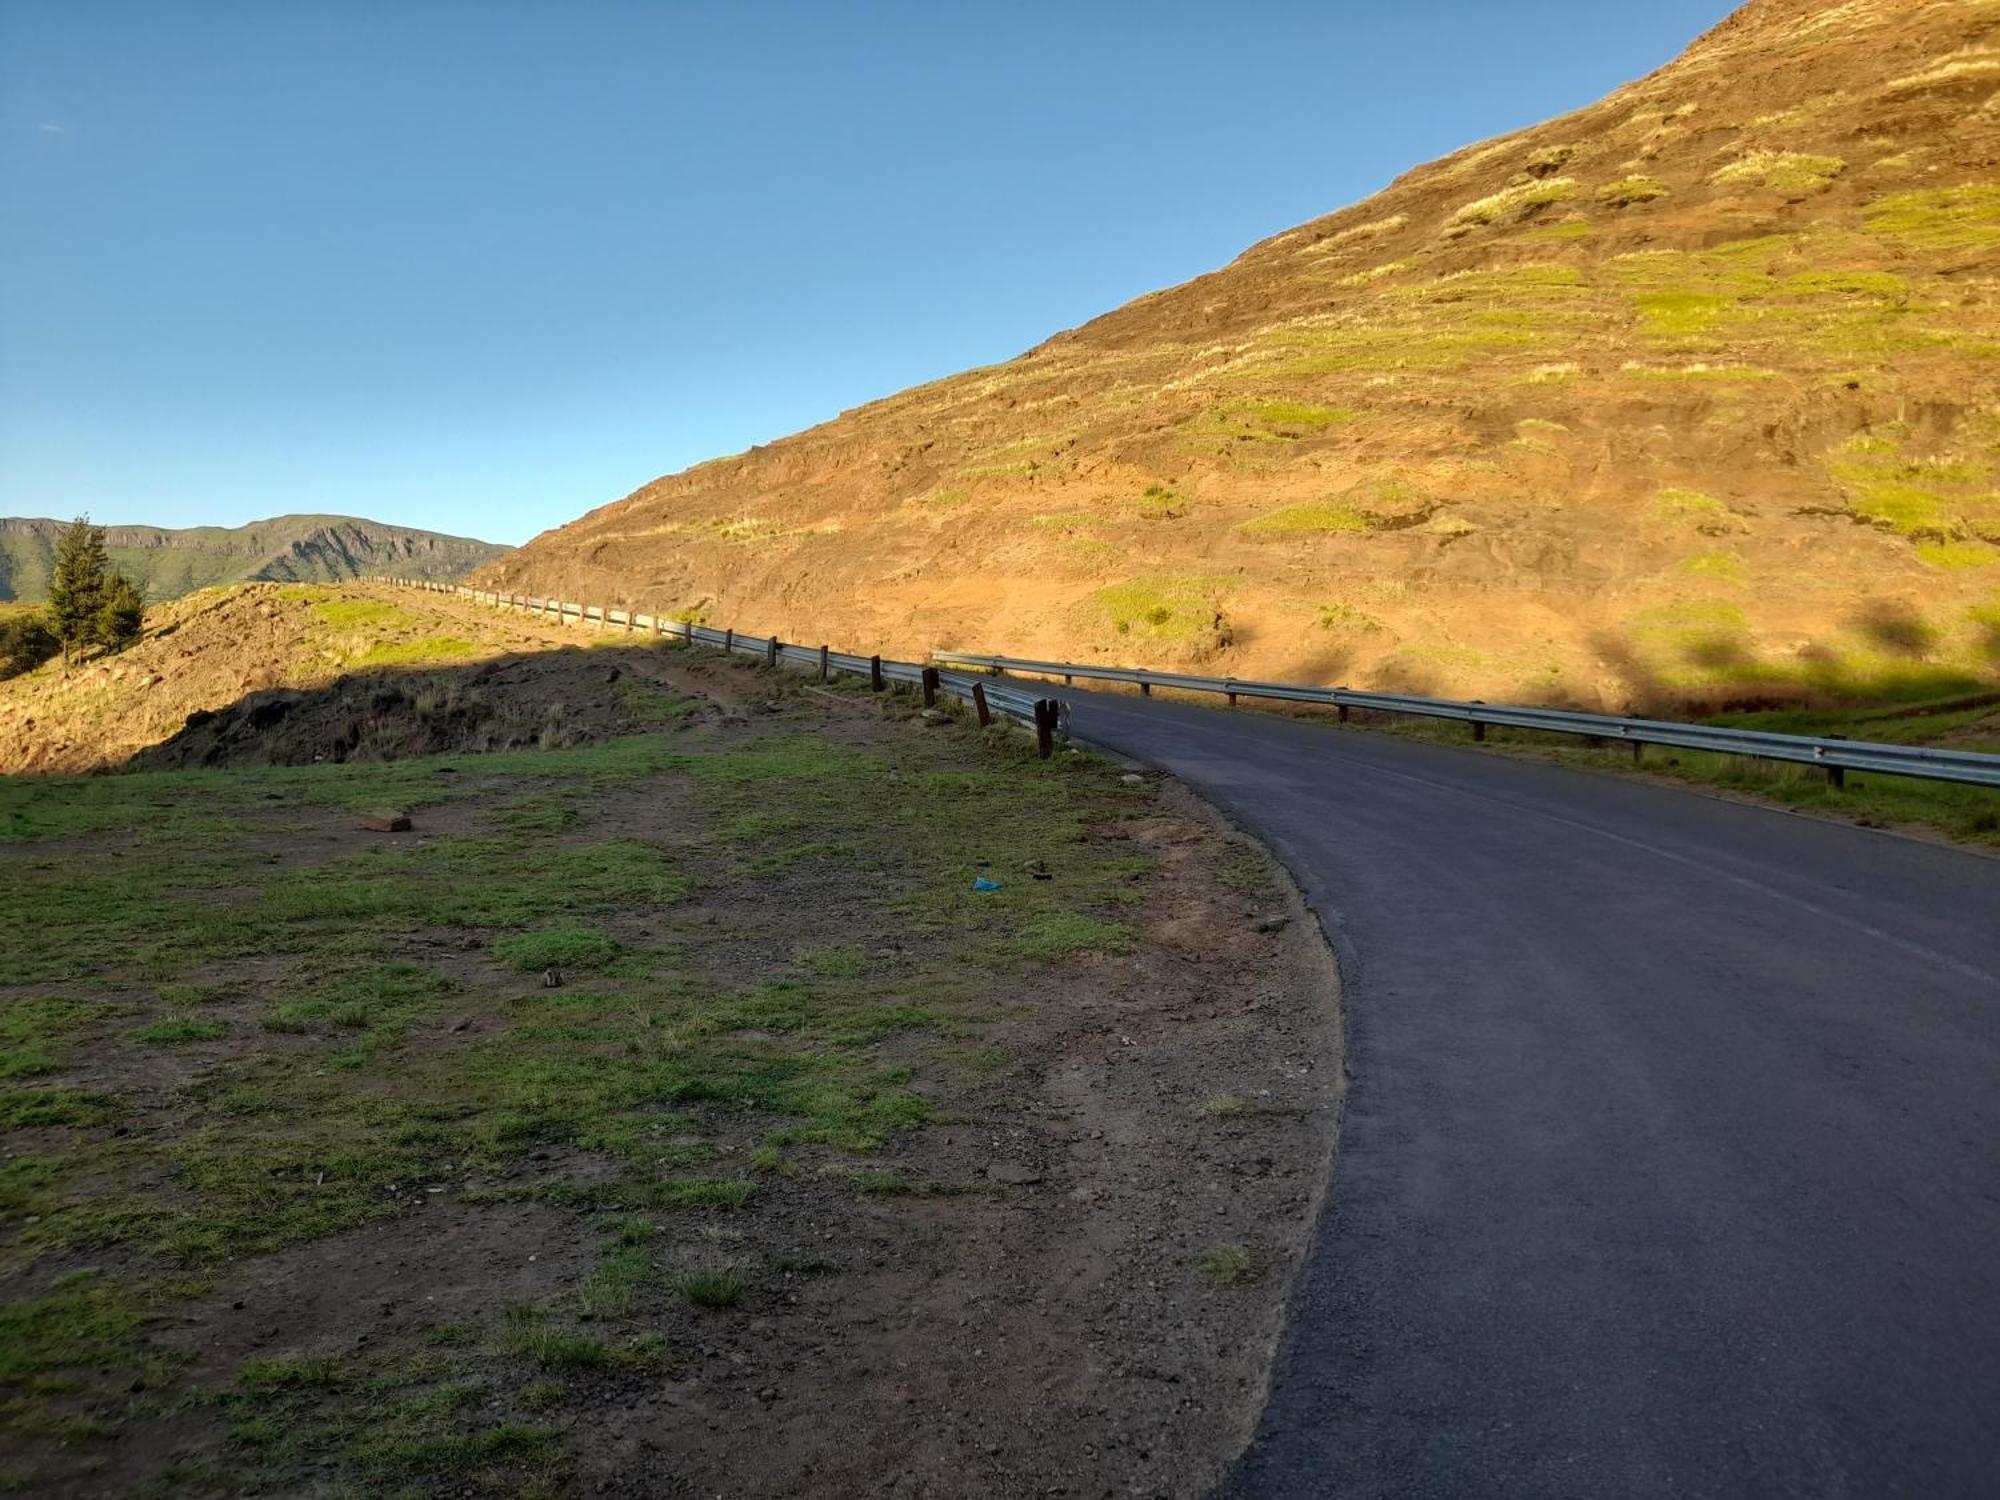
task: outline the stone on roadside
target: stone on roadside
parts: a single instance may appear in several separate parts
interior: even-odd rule
[[[359,826],[364,831],[389,833],[409,831],[413,826],[410,816],[406,813],[394,812],[384,812],[364,817]]]
[[[1011,1162],[998,1162],[987,1165],[984,1174],[989,1181],[1012,1185],[1030,1185],[1043,1182],[1043,1173],[1026,1164]]]

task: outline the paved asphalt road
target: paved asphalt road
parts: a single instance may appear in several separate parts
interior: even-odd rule
[[[1258,715],[1070,691],[1076,735],[1174,772],[1269,843],[1303,886],[1340,953],[1351,1084],[1333,1188],[1296,1295],[1259,1434],[1222,1492],[1228,1496],[1996,1496],[2000,1484],[2000,860],[1616,777]]]

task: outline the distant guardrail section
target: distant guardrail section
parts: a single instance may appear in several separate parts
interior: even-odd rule
[[[929,665],[835,651],[825,645],[814,647],[785,643],[774,637],[711,627],[645,613],[419,579],[393,577],[380,580],[404,587],[462,597],[559,621],[618,628],[761,659],[768,665],[798,667],[825,679],[834,675],[866,677],[877,690],[892,685],[917,689],[929,707],[941,695],[970,704],[983,727],[995,713],[1035,728],[1040,754],[1047,759],[1063,723],[1061,701],[993,680],[983,673],[956,672]]]
[[[1633,745],[1635,757],[1646,744],[1818,766],[1838,785],[1849,770],[2000,788],[2000,755],[1825,737],[1795,735],[1643,718],[1260,681],[941,651],[932,659],[948,665],[1064,679],[1133,684],[1148,696],[1155,687],[1194,693],[1226,695],[1232,704],[1243,698],[1330,705],[1346,720],[1351,709],[1461,721],[1471,725],[1475,739],[1483,739],[1487,725],[1500,725]]]

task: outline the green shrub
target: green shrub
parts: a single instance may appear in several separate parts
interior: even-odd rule
[[[0,681],[32,670],[57,655],[61,649],[61,642],[43,614],[34,612],[0,621]]]

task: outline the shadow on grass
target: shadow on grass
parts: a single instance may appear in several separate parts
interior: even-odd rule
[[[130,757],[127,770],[388,761],[435,753],[567,748],[601,742],[619,735],[666,728],[718,710],[665,684],[660,670],[665,654],[685,649],[635,643],[556,647],[544,652],[511,653],[470,663],[356,672],[319,688],[258,690],[222,708],[196,710],[169,738]]]

